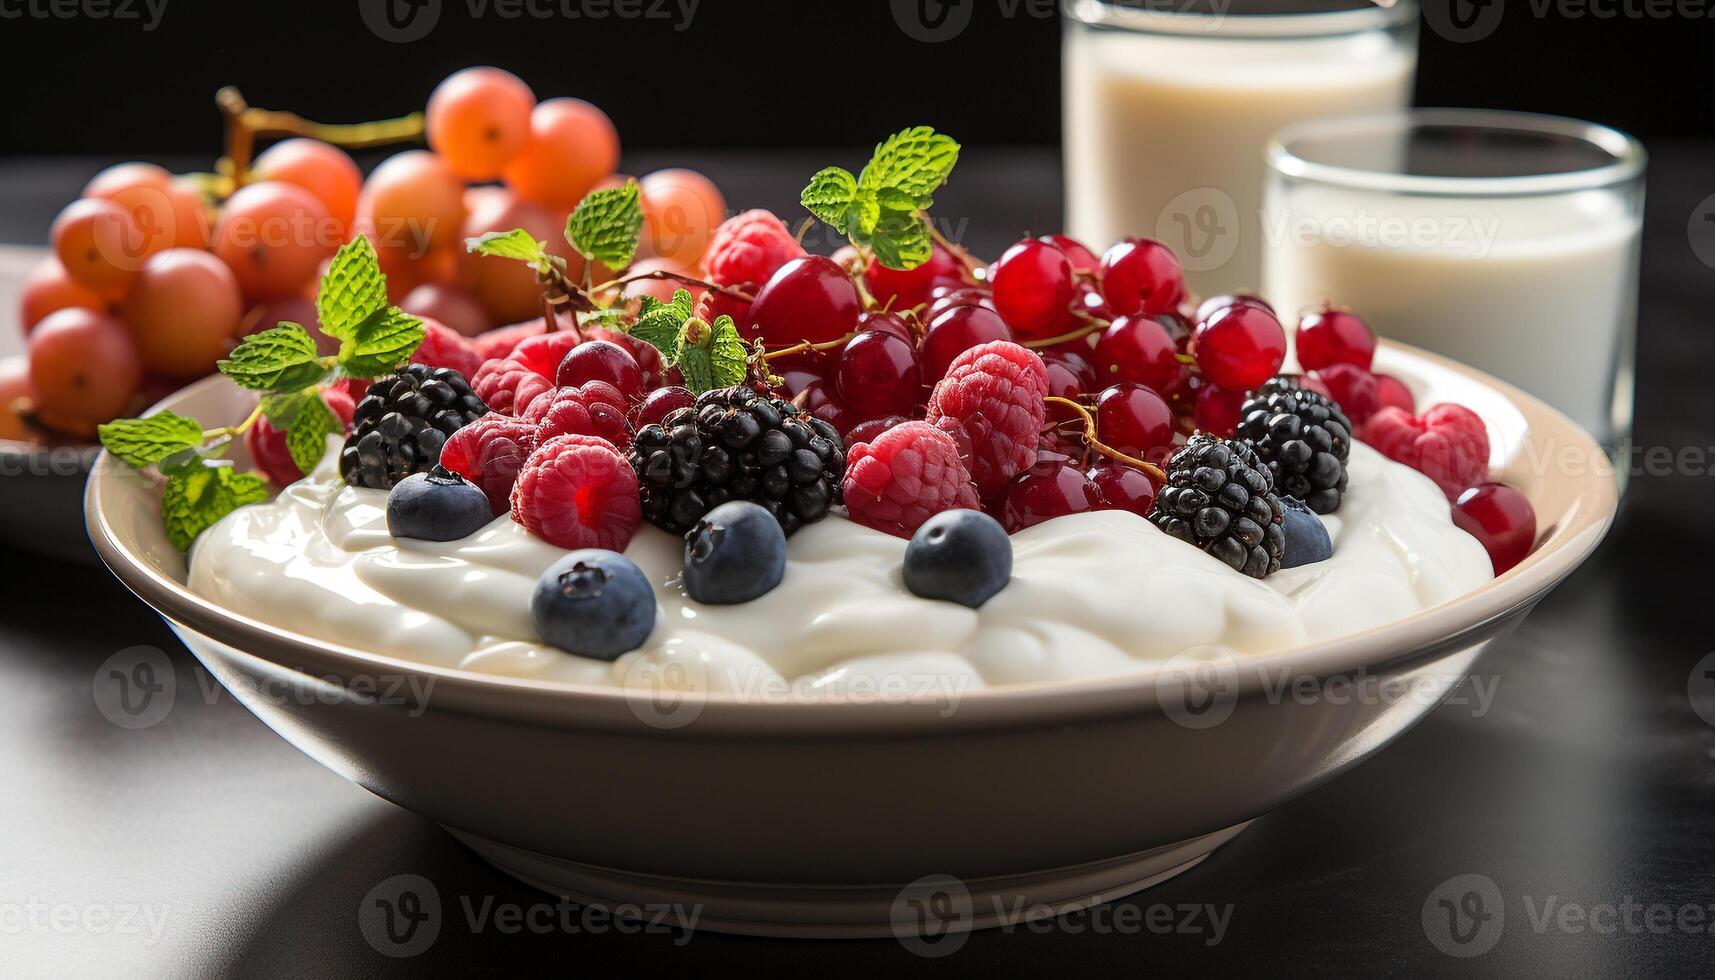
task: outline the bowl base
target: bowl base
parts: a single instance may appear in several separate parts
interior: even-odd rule
[[[1077,911],[1128,896],[1191,869],[1249,825],[1250,820],[1209,834],[1113,859],[1011,876],[964,881],[946,874],[931,874],[900,886],[763,884],[673,878],[598,867],[525,850],[449,828],[449,832],[501,871],[532,886],[575,902],[670,925],[721,933],[775,937],[843,939],[893,937],[930,945],[944,935],[1011,926]]]

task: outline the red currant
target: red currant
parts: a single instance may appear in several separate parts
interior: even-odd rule
[[[756,294],[747,318],[749,323],[739,323],[747,339],[761,338],[769,347],[786,347],[805,341],[823,343],[836,340],[852,331],[862,310],[856,287],[841,267],[828,257],[812,255],[787,262]]]
[[[916,341],[911,328],[900,314],[875,312],[860,315],[856,328],[859,332],[880,331],[894,335],[914,346]]]
[[[1324,307],[1305,315],[1296,329],[1296,350],[1299,363],[1306,370],[1315,370],[1338,363],[1349,364],[1368,370],[1372,364],[1377,344],[1376,336],[1364,320],[1351,313]]]
[[[1232,390],[1247,391],[1260,385],[1278,372],[1284,360],[1287,348],[1285,333],[1278,319],[1269,311],[1259,306],[1236,304],[1219,311],[1196,327],[1193,344],[1198,366],[1213,383]]]
[[[984,287],[965,286],[956,288],[940,287],[931,292],[932,300],[928,310],[924,317],[925,321],[932,320],[949,309],[959,306],[983,306],[995,310],[992,292]]]
[[[1088,471],[1088,476],[1101,493],[1105,506],[1101,509],[1126,510],[1147,518],[1151,511],[1158,491],[1154,483],[1145,473],[1133,467],[1116,461],[1108,460],[1099,463]]]
[[[994,266],[990,274],[997,311],[1018,336],[1031,339],[1052,336],[1056,327],[1060,325],[1075,294],[1072,266],[1058,247],[1037,239],[1026,239],[1010,247]]]
[[[931,322],[922,346],[921,363],[923,383],[932,385],[942,378],[953,360],[964,351],[992,341],[1013,339],[1007,324],[995,311],[983,306],[956,306],[941,314]]]
[[[1019,475],[1007,486],[1001,509],[1001,522],[1010,534],[1058,517],[1100,509],[1103,502],[1101,492],[1085,473],[1063,461],[1049,460],[1037,463]]]
[[[833,375],[835,389],[844,405],[862,417],[907,414],[918,401],[921,377],[915,349],[908,341],[891,332],[872,330],[858,334],[842,351],[836,363]]]
[[[1094,355],[1102,380],[1136,382],[1160,390],[1178,376],[1180,364],[1176,347],[1166,328],[1155,318],[1144,316],[1128,316],[1116,320],[1099,335]]]
[[[1178,259],[1167,246],[1152,240],[1134,237],[1122,240],[1108,249],[1101,261],[1102,291],[1110,308],[1116,315],[1155,314],[1171,310],[1180,302],[1184,288],[1183,269]]]
[[[884,266],[879,262],[871,262],[864,274],[865,284],[878,306],[899,310],[911,309],[929,302],[931,290],[939,283],[946,280],[961,281],[965,267],[958,257],[937,243],[933,246],[931,257],[922,264],[910,270],[896,270]]]
[[[1122,382],[1106,389],[1097,397],[1095,413],[1098,437],[1107,446],[1127,455],[1153,462],[1164,460],[1172,446],[1175,430],[1173,413],[1165,400],[1153,389],[1131,382]]]
[[[1477,539],[1489,554],[1495,574],[1499,575],[1511,569],[1526,558],[1534,544],[1536,535],[1536,518],[1532,505],[1523,493],[1508,485],[1490,482],[1465,490],[1453,505],[1452,518],[1454,523]]]
[[[638,362],[627,350],[616,343],[604,340],[590,340],[576,346],[562,360],[556,373],[555,382],[558,387],[577,387],[589,381],[603,381],[613,386],[629,399],[636,400],[643,396],[643,374]]]
[[[1354,426],[1363,426],[1381,407],[1380,387],[1375,376],[1365,369],[1347,364],[1333,364],[1316,372],[1311,376],[1322,383],[1330,398],[1342,409]]]
[[[911,420],[903,416],[889,416],[882,418],[874,419],[860,423],[845,433],[845,440],[848,446],[871,442],[889,429]]]
[[[1205,384],[1197,392],[1193,417],[1195,426],[1200,431],[1222,438],[1231,438],[1240,419],[1240,414],[1247,392],[1226,389],[1214,384]]]
[[[680,408],[693,407],[696,398],[690,390],[681,386],[670,386],[656,389],[648,394],[637,409],[633,427],[640,429],[650,424],[658,424],[670,413]]]
[[[1195,311],[1194,318],[1196,322],[1202,322],[1212,317],[1214,313],[1233,305],[1242,304],[1260,306],[1273,314],[1277,311],[1265,300],[1252,294],[1238,293],[1217,295],[1204,300]]]
[[[794,399],[794,403],[801,409],[827,422],[843,435],[860,420],[854,417],[837,398],[831,383],[825,380],[818,380],[809,383]]]
[[[1100,267],[1100,260],[1089,248],[1075,239],[1062,234],[1042,235],[1039,240],[1056,248],[1064,254],[1075,274],[1095,274]]]

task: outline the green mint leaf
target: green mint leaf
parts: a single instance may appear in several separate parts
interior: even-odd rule
[[[858,181],[850,172],[838,167],[828,167],[816,173],[801,194],[801,204],[818,218],[845,233],[848,212],[858,197]]]
[[[283,322],[277,327],[254,334],[244,339],[227,358],[217,362],[217,369],[240,386],[252,390],[288,392],[301,389],[321,381],[327,373],[318,353],[315,341],[303,327],[295,323]]]
[[[679,368],[687,387],[696,394],[718,387],[715,382],[716,373],[710,349],[714,329],[700,319],[691,316],[680,329],[671,363]]]
[[[880,144],[858,178],[859,189],[864,194],[875,195],[887,188],[911,198],[918,209],[928,206],[921,201],[927,198],[947,180],[958,159],[960,144],[926,126],[910,128],[889,137]]]
[[[383,307],[352,327],[350,333],[343,341],[338,357],[339,368],[348,376],[365,379],[376,379],[391,373],[408,360],[425,338],[424,322],[394,307]]]
[[[100,441],[107,450],[129,466],[142,468],[157,464],[177,453],[198,448],[203,442],[203,427],[197,420],[181,416],[169,411],[162,411],[144,418],[122,419],[103,424],[97,428]]]
[[[261,502],[267,499],[266,485],[256,474],[235,472],[230,466],[211,466],[205,465],[178,470],[168,478],[162,501],[162,514],[170,541],[181,551],[186,551],[197,536],[229,513],[244,505]]]
[[[505,232],[492,232],[466,239],[467,251],[481,255],[520,260],[539,266],[546,261],[547,255],[545,244],[535,239],[525,229],[520,228]]]
[[[909,212],[916,210],[918,206],[918,198],[897,188],[891,187],[882,187],[875,193],[874,198],[879,209],[888,211]]]
[[[745,381],[748,371],[748,350],[731,316],[723,314],[714,322],[708,348],[713,376],[713,387],[724,388],[739,385]]]
[[[911,270],[931,259],[933,245],[926,222],[913,216],[894,213],[879,223],[875,234],[869,244],[881,265],[898,270]]]
[[[316,299],[316,309],[321,330],[331,338],[348,340],[360,324],[387,306],[386,278],[381,271],[377,254],[366,237],[359,235],[338,250],[321,282]]]
[[[310,474],[326,454],[328,436],[343,432],[343,425],[318,392],[300,392],[301,403],[286,430],[286,443],[289,454],[302,473]]]
[[[622,309],[615,307],[605,307],[594,310],[576,314],[579,326],[596,326],[627,333],[626,312]]]
[[[635,180],[628,180],[623,187],[592,192],[582,200],[567,220],[565,236],[569,244],[587,259],[602,262],[617,270],[629,266],[639,246],[643,221],[639,186]]]
[[[632,335],[656,348],[670,361],[677,349],[681,330],[694,311],[694,300],[688,290],[678,289],[670,303],[662,303],[650,297],[645,297],[638,320],[629,331]]]

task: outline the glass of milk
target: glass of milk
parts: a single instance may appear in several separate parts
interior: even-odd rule
[[[1417,3],[1402,0],[1390,8],[1360,0],[1065,0],[1063,59],[1064,138],[1069,232],[1099,252],[1118,239],[1135,234],[1162,240],[1182,258],[1191,290],[1202,295],[1254,289],[1260,284],[1261,241],[1259,215],[1265,182],[1264,147],[1271,134],[1293,122],[1330,115],[1399,109],[1409,105],[1417,57]]]
[[[1287,318],[1329,301],[1361,315],[1379,334],[1453,357],[1508,381],[1554,405],[1597,438],[1614,446],[1630,433],[1640,234],[1647,154],[1637,141],[1613,129],[1558,117],[1474,110],[1418,110],[1313,121],[1286,128],[1268,146],[1270,181],[1266,199],[1264,293]]]

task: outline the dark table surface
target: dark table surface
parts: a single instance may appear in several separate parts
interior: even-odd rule
[[[1715,235],[1715,144],[1665,144],[1654,148],[1644,252],[1637,432],[1639,445],[1676,450],[1673,471],[1634,475],[1619,522],[1599,553],[1481,663],[1473,687],[1368,763],[1267,816],[1192,872],[1121,902],[1190,927],[1143,930],[1110,908],[1045,926],[976,934],[947,960],[921,959],[895,941],[795,942],[710,935],[628,935],[580,926],[510,934],[464,910],[553,903],[493,870],[428,821],[376,798],[296,752],[214,684],[152,613],[102,570],[8,555],[13,571],[0,608],[0,975],[360,975],[570,973],[757,967],[823,974],[915,974],[935,968],[1000,973],[1317,970],[1355,976],[1705,976],[1715,973],[1715,683],[1697,665],[1715,649],[1710,555],[1715,547],[1715,327],[1715,271],[1696,256]],[[1060,176],[1054,153],[970,149],[936,210],[942,216],[972,215],[963,236],[980,254],[993,254],[1023,232],[1059,228]],[[406,872],[429,879],[448,910],[431,950],[413,959],[389,959],[366,944],[356,910],[371,887]],[[172,710],[161,723],[137,731],[115,726],[96,709],[91,686],[106,659],[140,644],[167,651],[179,680]],[[41,242],[52,217],[100,160],[0,160],[0,241]],[[1451,958],[1433,944],[1423,914],[1455,876],[1487,877],[1500,898],[1499,941],[1479,957]],[[700,155],[674,161],[706,169],[739,205],[791,213],[804,176],[832,157]],[[663,161],[627,161],[639,173]]]

